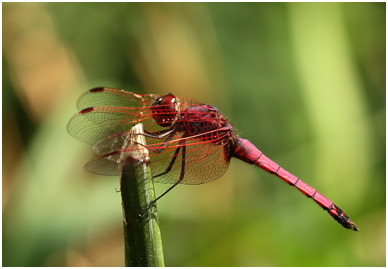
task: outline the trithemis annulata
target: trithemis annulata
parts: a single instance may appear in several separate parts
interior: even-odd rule
[[[150,163],[154,181],[174,184],[158,198],[154,202],[178,184],[201,184],[215,180],[225,173],[232,157],[260,167],[284,180],[312,199],[325,210],[338,222],[346,228],[358,231],[356,226],[343,211],[327,198],[295,176],[288,172],[266,156],[249,141],[239,137],[225,117],[213,106],[204,104],[188,98],[176,97],[171,94],[161,96],[153,94],[138,94],[112,88],[103,87],[90,90],[80,97],[77,104],[80,111],[71,119],[68,125],[68,131],[74,137],[94,146],[94,150],[100,157],[86,164],[85,169],[98,174],[109,175],[119,175],[119,168],[118,164],[122,151],[131,150],[122,146],[129,130],[137,123],[143,123],[147,142],[145,146],[150,154]]]

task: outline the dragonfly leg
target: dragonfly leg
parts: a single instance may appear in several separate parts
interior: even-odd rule
[[[182,161],[181,172],[179,180],[175,183],[157,198],[151,202],[150,203],[143,214],[138,216],[143,218],[149,211],[155,202],[161,198],[165,195],[175,187],[183,180],[184,176],[185,166],[186,152],[186,148],[184,144],[185,142],[183,139],[180,143],[182,144],[182,147],[177,148],[176,154],[177,153],[179,153],[179,149],[182,148]],[[172,166],[175,161],[177,155],[175,155],[169,166],[171,170],[171,168]],[[167,169],[166,172],[165,172],[159,175],[161,175],[167,173]]]
[[[172,127],[172,128],[164,130],[154,132],[150,132],[146,130],[143,131],[145,132],[137,135],[143,135],[143,136],[152,138],[157,139],[161,139],[167,136],[168,136],[164,143],[161,147],[160,149],[152,150],[150,150],[156,153],[161,153],[167,145],[170,140],[174,137],[175,133],[175,128]]]
[[[167,146],[169,141],[171,141],[175,135],[175,132],[171,133],[170,134],[164,142],[162,146],[161,147],[161,148],[153,150],[153,152],[157,153],[161,153]],[[179,146],[178,148],[180,148]]]
[[[150,149],[147,145],[143,145],[135,141],[132,141],[136,144],[140,144],[139,145],[143,146],[149,150],[156,153],[160,153],[165,149],[168,144],[169,141],[171,141],[175,134],[176,133],[169,130],[169,132],[167,132],[159,136],[154,136],[151,134],[146,134],[142,133],[136,134],[134,135],[142,135],[148,137],[159,139],[160,139],[168,135],[167,139],[164,142],[160,147],[159,149]]]
[[[159,131],[151,132],[144,130],[144,133],[138,134],[136,135],[143,135],[143,136],[152,138],[157,139],[161,139],[169,135],[176,130],[174,129],[176,128],[170,128],[168,129]]]
[[[172,168],[173,164],[174,164],[177,157],[181,148],[182,147],[178,147],[175,152],[174,155],[174,156],[171,160],[169,165],[165,171],[161,173],[154,176],[153,176],[154,178],[159,177],[163,175],[168,173]]]

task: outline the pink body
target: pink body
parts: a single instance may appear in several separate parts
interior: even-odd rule
[[[81,96],[78,102],[79,112],[70,121],[68,125],[69,133],[78,139],[90,144],[99,157],[89,163],[84,167],[90,172],[106,175],[116,175],[120,174],[118,163],[123,152],[131,150],[123,146],[124,139],[127,135],[127,131],[136,124],[143,123],[145,132],[143,135],[147,138],[146,145],[150,155],[154,182],[174,184],[170,188],[152,202],[150,206],[172,189],[179,184],[201,184],[215,180],[223,175],[227,170],[231,157],[237,158],[260,167],[271,173],[276,175],[311,198],[325,210],[338,222],[346,228],[357,231],[358,229],[345,213],[330,200],[268,158],[250,142],[237,136],[233,128],[224,116],[213,106],[204,104],[188,98],[176,97],[172,94],[161,96],[150,94],[138,94],[111,88],[104,87],[93,89]]]
[[[355,224],[351,221],[347,215],[330,200],[322,195],[316,190],[298,178],[279,166],[279,165],[266,156],[249,141],[245,139],[237,138],[233,154],[233,156],[246,162],[260,167],[269,172],[276,175],[289,184],[294,186],[309,198],[311,198],[332,216],[337,221],[346,228],[358,231],[358,229]]]

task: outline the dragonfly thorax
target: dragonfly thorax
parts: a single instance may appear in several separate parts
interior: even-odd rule
[[[174,122],[175,121],[178,114],[178,104],[177,100],[173,94],[169,94],[158,98],[153,104],[152,103],[151,110],[152,116],[156,123],[161,126],[164,127],[171,127]]]
[[[233,131],[230,125],[226,119],[214,106],[206,105],[202,105],[200,106],[196,106],[184,111],[181,111],[181,114],[177,121],[177,131],[183,131],[192,136],[195,135],[200,135],[198,138],[202,140],[207,141],[213,140],[217,137],[223,136],[228,132],[228,137],[232,135]]]

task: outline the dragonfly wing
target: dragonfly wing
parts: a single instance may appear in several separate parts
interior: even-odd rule
[[[77,108],[80,110],[85,109],[91,107],[102,106],[125,107],[142,107],[149,106],[159,96],[154,94],[139,94],[117,89],[105,87],[95,88],[88,91],[81,95],[77,102]]]
[[[107,156],[103,156],[89,162],[84,166],[85,170],[96,174],[110,176],[117,176],[120,174],[119,171],[119,164],[120,152],[114,152],[110,154],[112,155]]]
[[[155,95],[141,95],[119,90],[108,88],[98,88],[89,91],[80,97],[78,103],[78,107],[82,110],[72,117],[67,127],[69,133],[74,137],[82,141],[93,145],[99,141],[113,135],[125,134],[134,125],[141,122],[152,129],[157,127],[156,123],[153,121],[150,107],[154,101]]]
[[[69,133],[74,137],[86,143],[93,145],[99,141],[114,134],[120,134],[126,132],[134,125],[134,121],[141,122],[142,119],[134,113],[130,110],[124,110],[118,111],[111,107],[95,107],[87,110],[83,110],[72,117],[67,127]]]
[[[91,144],[99,157],[85,165],[86,170],[99,174],[108,175],[119,175],[119,164],[121,153],[132,149],[122,147],[128,131],[137,123],[143,123],[144,129],[149,132],[157,132],[165,129],[157,124],[152,117],[151,106],[159,96],[151,94],[138,94],[116,89],[103,87],[92,89],[81,96],[78,101],[77,106],[80,110],[70,121],[67,128],[69,133],[74,137],[84,142]],[[182,138],[183,133],[176,133],[174,138],[169,137],[168,142],[158,139],[147,138],[147,147],[150,151],[152,167],[156,182],[173,183],[178,181],[182,168],[182,152],[179,148],[185,145],[185,167],[183,184],[201,184],[215,179],[221,176],[227,168],[230,158],[225,153],[225,144],[221,141],[209,141],[192,137]],[[178,97],[179,110],[185,111],[194,106],[202,105],[197,101],[186,98]],[[174,158],[175,162],[171,163]],[[168,173],[164,173],[168,169]]]
[[[126,140],[131,138],[128,137],[128,132],[114,134],[95,143],[93,149],[99,157],[89,162],[85,166],[85,170],[96,174],[113,176],[120,175],[120,162],[122,159],[123,154],[127,156],[131,154],[135,156],[138,155],[135,151],[138,150],[142,150],[142,148],[136,147],[131,147],[129,141]],[[159,145],[161,141],[160,139],[145,137],[148,142],[145,144],[155,143],[156,140],[156,145]],[[124,147],[124,143],[128,144],[128,147]],[[152,146],[151,144],[150,148],[155,148],[158,146]],[[133,142],[136,144],[139,142]]]
[[[127,138],[121,135],[114,135],[110,137],[102,140],[95,144],[93,148],[95,152],[99,155],[99,157],[87,163],[84,168],[88,171],[96,174],[114,176],[120,175],[120,163],[122,160],[123,153],[127,155],[129,154],[138,155],[135,151],[138,150],[142,150],[142,148],[128,146],[130,147],[123,148],[124,143]]]
[[[93,145],[101,140],[116,134],[124,134],[134,125],[138,123],[143,123],[144,129],[151,132],[159,131],[163,129],[154,121],[150,110],[151,106],[159,96],[154,94],[138,94],[117,89],[104,87],[90,90],[82,95],[77,102],[77,106],[80,111],[76,115],[72,117],[67,127],[69,133],[74,137],[82,141]],[[180,109],[187,109],[193,106],[199,105],[199,102],[187,98],[179,97]]]
[[[153,144],[147,146],[150,151],[152,173],[154,177],[154,182],[175,184],[180,178],[182,169],[183,157],[185,162],[184,171],[184,177],[180,184],[186,184],[193,185],[206,183],[215,180],[223,175],[226,171],[230,162],[230,155],[228,151],[227,135],[211,141],[203,141],[197,137],[186,137],[174,139],[165,145],[162,143]],[[187,147],[183,156],[182,146]],[[156,152],[154,151],[161,148],[162,152]]]
[[[147,143],[146,147],[149,152],[151,169],[154,181],[160,183],[166,183],[173,184],[177,182],[181,176],[183,159],[185,160],[184,177],[180,184],[194,185],[206,183],[217,179],[225,173],[230,163],[230,157],[228,139],[227,134],[222,135],[213,140],[203,141],[197,137],[182,137],[184,133],[176,133],[174,137],[169,142],[164,142],[159,139],[146,137]],[[96,152],[101,155],[100,157],[86,164],[85,169],[90,172],[105,175],[120,175],[119,164],[123,152],[128,151],[133,151],[133,148],[122,148],[123,138],[113,136],[109,139],[102,141]],[[186,147],[184,157],[182,147]],[[112,145],[116,142],[115,147],[108,145]]]

